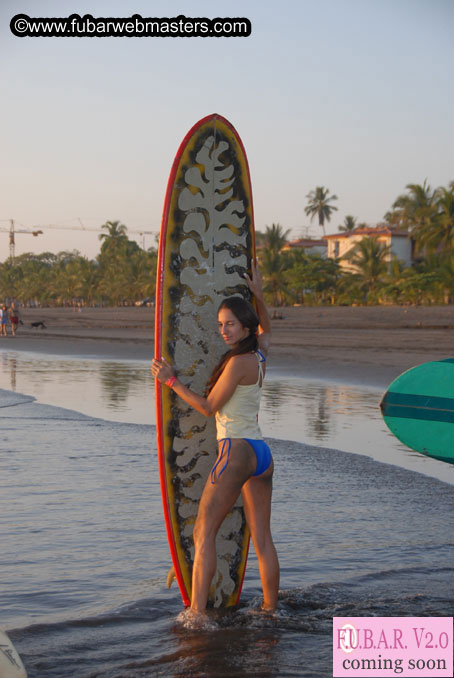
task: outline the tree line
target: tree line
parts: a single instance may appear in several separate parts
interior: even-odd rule
[[[377,237],[367,236],[358,241],[343,257],[350,264],[349,271],[342,267],[342,260],[326,258],[319,254],[310,254],[301,249],[284,249],[289,233],[278,224],[267,227],[265,234],[257,234],[258,251],[268,302],[275,306],[290,304],[322,305],[327,304],[349,305],[356,304],[435,304],[454,303],[454,181],[434,191],[426,181],[422,185],[407,184],[405,193],[399,195],[385,216],[383,225],[407,233],[413,244],[413,263],[408,267],[399,259],[390,257],[389,247],[380,242]],[[312,219],[316,217],[323,232],[337,207],[333,204],[337,197],[324,187],[318,187],[306,196],[309,201],[304,211]],[[366,225],[352,215],[347,215],[339,230],[349,234]]]
[[[128,239],[126,226],[117,221],[108,221],[101,227],[105,231],[98,236],[102,242],[99,255],[93,261],[83,256],[77,251],[65,251],[55,254],[47,252],[40,254],[27,253],[0,264],[0,299],[16,299],[25,304],[37,303],[41,305],[64,306],[78,302],[88,305],[108,305],[132,304],[139,300],[153,297],[155,292],[157,249],[152,247],[144,251],[136,242]]]
[[[407,233],[413,240],[414,260],[411,266],[406,266],[398,259],[389,259],[389,249],[374,237],[363,237],[344,257],[349,259],[350,269],[344,270],[341,259],[329,259],[319,254],[311,254],[299,248],[285,248],[290,233],[279,224],[273,224],[256,233],[257,251],[264,282],[264,289],[268,303],[273,306],[293,304],[319,305],[330,304],[346,305],[357,304],[433,304],[454,303],[454,183],[433,190],[426,181],[422,185],[408,184],[405,193],[399,195],[385,216],[384,224]],[[23,303],[37,302],[42,305],[68,305],[78,302],[89,305],[109,305],[130,304],[155,297],[157,250],[154,246],[145,251],[134,241],[128,239],[126,226],[117,221],[108,221],[102,227],[100,252],[96,259],[90,260],[76,251],[59,253],[25,254],[0,264],[0,299],[16,299]],[[339,198],[323,186],[308,193],[305,213],[312,219],[316,218],[323,232],[337,208],[333,203]],[[349,214],[338,230],[349,232],[366,225]]]

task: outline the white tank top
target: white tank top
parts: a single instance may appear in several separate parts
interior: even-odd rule
[[[258,362],[258,378],[256,384],[246,385],[239,384],[236,388],[231,398],[215,414],[217,434],[217,439],[221,440],[225,438],[247,438],[259,440],[263,439],[260,428],[258,424],[258,414],[262,390],[263,374],[262,362],[264,359],[259,352],[255,352]]]

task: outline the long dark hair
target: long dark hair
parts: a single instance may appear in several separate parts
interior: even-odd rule
[[[219,378],[230,358],[237,355],[245,354],[256,351],[259,347],[257,336],[259,321],[257,314],[252,304],[241,297],[235,296],[226,298],[220,305],[218,309],[218,314],[221,309],[225,308],[231,311],[244,328],[250,329],[249,335],[239,342],[238,346],[224,353],[212,373],[207,383],[205,394],[208,395]]]

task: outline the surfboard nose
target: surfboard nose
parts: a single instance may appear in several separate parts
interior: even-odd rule
[[[27,678],[27,673],[20,657],[12,642],[4,631],[0,631],[0,678]]]
[[[424,363],[408,370],[394,380],[383,397],[380,407],[385,422],[392,433],[406,446],[427,456],[449,463],[454,463],[454,358]]]

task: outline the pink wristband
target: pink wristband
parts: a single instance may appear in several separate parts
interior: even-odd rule
[[[177,378],[176,376],[173,376],[169,378],[165,383],[168,387],[172,388]]]

